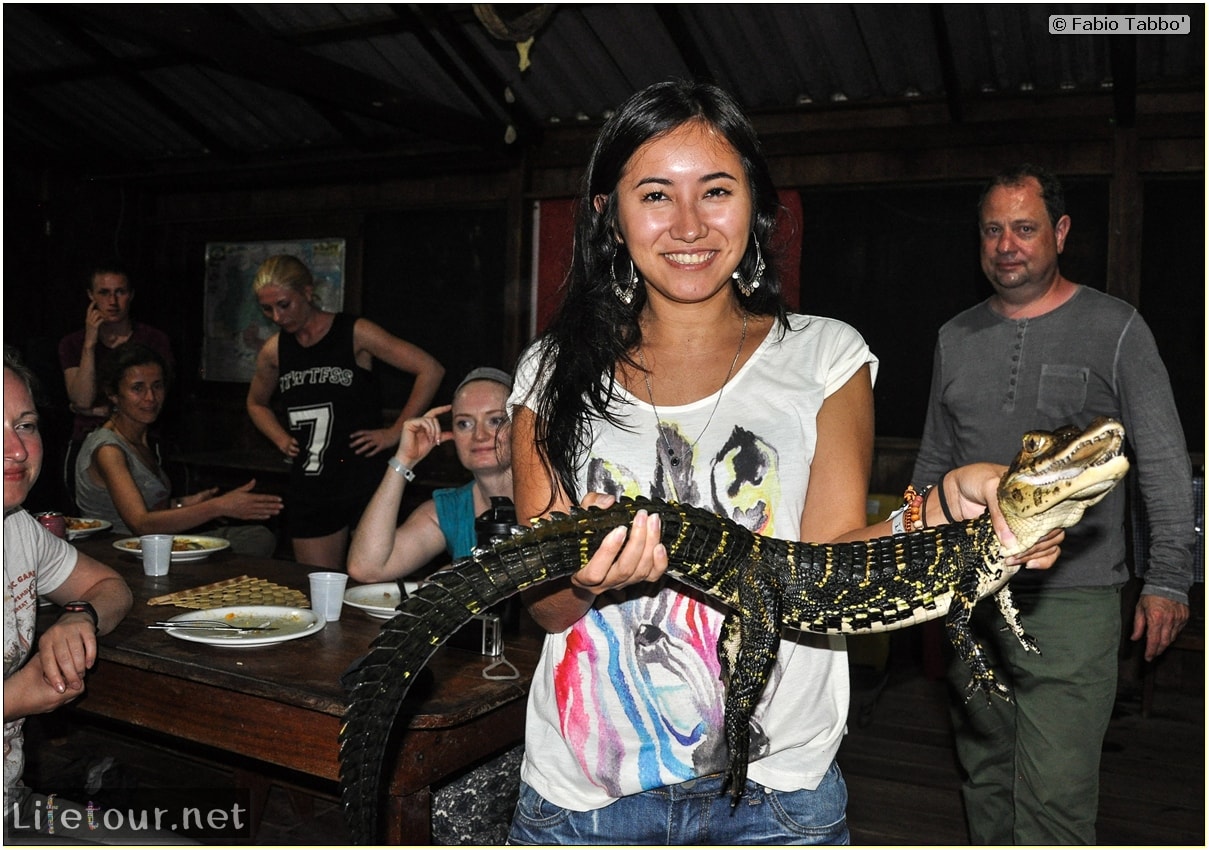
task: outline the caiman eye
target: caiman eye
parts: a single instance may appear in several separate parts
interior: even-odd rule
[[[1024,435],[1023,442],[1023,447],[1024,451],[1030,454],[1036,454],[1042,451],[1045,447],[1047,443],[1045,435],[1035,432],[1029,432]]]

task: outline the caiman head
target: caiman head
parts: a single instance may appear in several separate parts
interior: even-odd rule
[[[1067,425],[1052,432],[1030,431],[1024,435],[1022,449],[1001,480],[998,490],[999,505],[1019,544],[1007,556],[1023,551],[1053,529],[1070,527],[1080,520],[1087,509],[1101,500],[1129,470],[1129,461],[1123,456],[1124,428],[1118,421],[1102,417],[1095,420],[1085,431]]]

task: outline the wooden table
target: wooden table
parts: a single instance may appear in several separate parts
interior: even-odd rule
[[[75,709],[337,783],[339,774],[338,735],[347,701],[338,677],[364,653],[384,622],[346,605],[341,618],[313,636],[263,647],[227,648],[181,640],[145,625],[185,611],[173,606],[148,606],[148,598],[244,574],[308,592],[307,567],[296,563],[218,553],[199,563],[173,564],[167,577],[144,577],[140,561],[112,548],[113,535],[77,543],[79,549],[117,569],[133,590],[134,604],[124,623],[100,640],[100,660],[88,676],[86,693]],[[387,844],[430,843],[430,785],[468,765],[522,741],[526,698],[541,639],[532,629],[505,636],[505,656],[520,670],[520,680],[485,680],[480,673],[492,659],[458,649],[440,648],[428,666],[434,675],[425,693],[409,693],[400,720],[407,727],[387,751],[387,795],[382,816]]]

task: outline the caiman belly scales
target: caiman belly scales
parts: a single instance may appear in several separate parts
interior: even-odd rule
[[[377,815],[386,743],[408,689],[435,650],[475,615],[522,590],[570,575],[582,567],[613,528],[630,525],[639,509],[659,514],[672,578],[710,596],[733,611],[721,646],[727,671],[725,721],[731,792],[742,792],[747,768],[749,721],[773,663],[783,627],[816,633],[853,634],[894,630],[944,616],[951,644],[974,673],[969,689],[1008,698],[968,625],[977,600],[994,593],[1009,627],[1029,651],[1037,650],[1024,631],[1006,583],[1018,568],[1004,565],[1004,553],[988,516],[859,543],[825,544],[787,541],[756,535],[731,520],[697,507],[640,499],[623,499],[606,509],[573,509],[569,515],[554,515],[494,546],[437,573],[401,604],[397,615],[385,623],[370,652],[356,670],[340,739],[342,802],[353,839],[360,844],[377,841]],[[1129,468],[1122,452],[1124,430],[1113,420],[1098,420],[1085,431],[1070,429],[1025,434],[1023,449],[999,485],[999,504],[1023,551],[1054,528],[1072,526],[1089,506],[1100,500]]]

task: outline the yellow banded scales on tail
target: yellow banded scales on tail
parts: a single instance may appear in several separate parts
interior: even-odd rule
[[[570,575],[583,566],[613,528],[630,525],[640,508],[659,513],[669,562],[668,576],[702,592],[731,609],[722,645],[728,653],[725,716],[729,782],[733,794],[743,788],[748,763],[749,718],[766,682],[782,628],[821,633],[852,634],[899,629],[943,616],[952,646],[974,671],[970,691],[1009,698],[969,628],[970,613],[981,598],[994,594],[1009,627],[1028,649],[1037,649],[1025,633],[1007,585],[1016,568],[1004,565],[1006,556],[988,516],[873,540],[832,545],[787,541],[756,535],[725,517],[688,505],[624,498],[608,508],[574,509],[568,514],[556,514],[433,575],[382,628],[369,653],[348,676],[351,694],[340,735],[342,805],[355,843],[376,842],[385,747],[408,689],[433,652],[477,613],[529,587]],[[998,503],[1023,552],[1051,530],[1072,526],[1125,475],[1124,429],[1118,422],[1102,418],[1083,430],[1072,428],[1024,434],[1022,449],[999,483]]]

